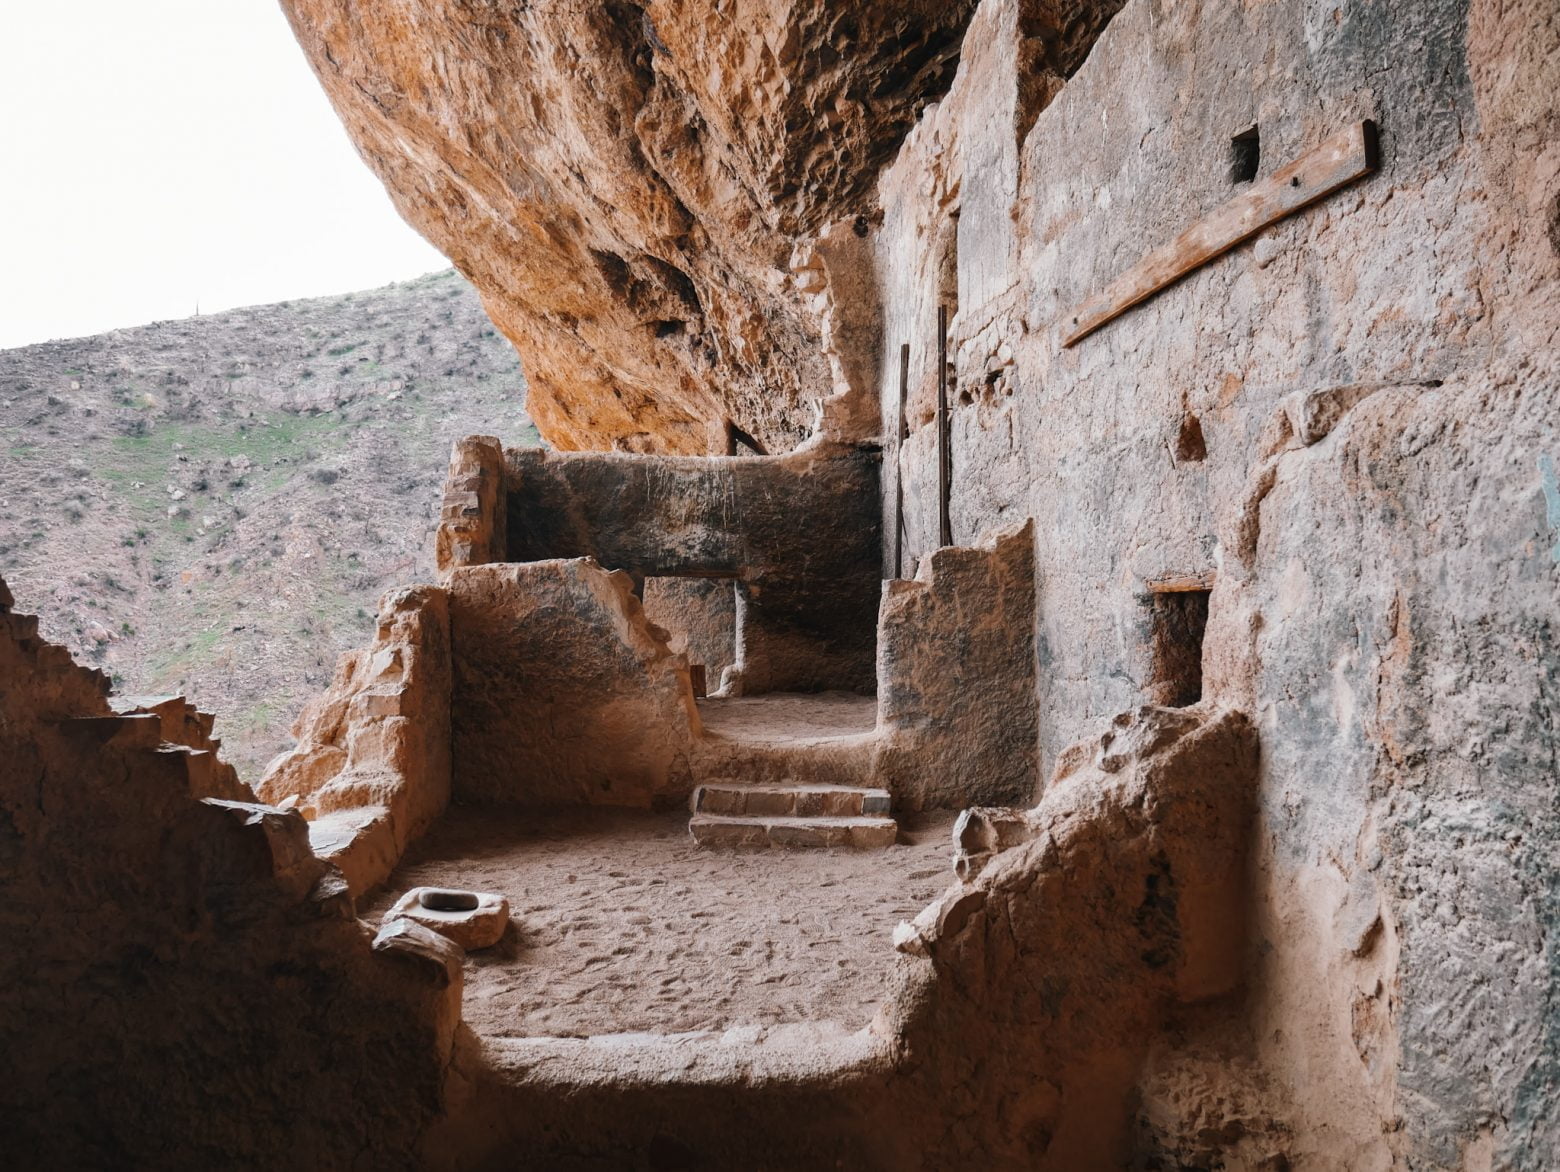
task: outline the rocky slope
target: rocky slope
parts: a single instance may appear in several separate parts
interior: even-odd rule
[[[336,0],[283,0],[297,35],[354,140],[407,218],[478,285],[494,318],[525,358],[536,425],[555,446],[691,453],[719,450],[728,418],[773,450],[784,450],[808,433],[814,402],[834,389],[825,327],[812,306],[805,257],[792,255],[833,221],[865,235],[873,183],[926,103],[944,91],[952,78],[973,0],[770,4],[757,0],[622,0],[600,5],[504,5],[452,0],[391,0],[370,6]],[[1062,5],[1051,23],[1070,27],[1096,5]]]
[[[40,614],[45,635],[111,675],[122,692],[182,691],[219,716],[218,730],[245,780],[254,781],[265,760],[291,742],[286,729],[306,699],[326,684],[338,653],[365,640],[382,589],[431,577],[438,491],[452,438],[473,432],[497,433],[513,444],[536,435],[524,412],[524,383],[514,350],[493,328],[469,284],[447,271],[373,292],[251,308],[0,352],[0,567],[24,608]]]

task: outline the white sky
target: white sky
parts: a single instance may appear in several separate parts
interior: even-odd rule
[[[273,0],[0,0],[0,348],[160,320],[232,307],[368,288],[445,267],[448,262],[400,220],[376,178],[358,158]]]

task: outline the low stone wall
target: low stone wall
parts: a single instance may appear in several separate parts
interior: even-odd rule
[[[1246,955],[1245,914],[1249,901],[1245,869],[1257,784],[1257,731],[1243,712],[1211,706],[1182,709],[1146,707],[1116,716],[1101,735],[1065,750],[1041,803],[1025,815],[1033,837],[997,855],[897,932],[906,991],[880,1020],[926,1058],[907,1094],[935,1104],[945,1124],[924,1135],[918,1167],[974,1165],[1042,1170],[1129,1166],[1142,1145],[1133,1142],[1140,1070],[1157,1037],[1192,1007],[1238,992]],[[1239,1166],[1262,1167],[1275,1151],[1238,1146],[1247,1139],[1216,1097],[1233,1093],[1204,1084],[1182,1118],[1221,1120],[1229,1148],[1253,1157]]]
[[[732,578],[736,581],[738,614],[736,686],[746,693],[837,689],[871,691],[875,685],[873,653],[880,575],[877,452],[841,445],[819,445],[784,456],[719,458],[666,457],[512,449],[507,452],[507,557],[517,562],[586,556],[638,580],[660,576]]]
[[[295,804],[311,818],[311,838],[319,855],[341,868],[355,897],[387,879],[409,843],[422,834],[443,811],[450,797],[450,719],[451,663],[449,605],[445,591],[428,585],[394,589],[382,597],[374,644],[342,656],[330,689],[307,706],[293,729],[298,745],[272,762],[257,789],[263,801]]]
[[[877,783],[892,791],[897,809],[1026,802],[1036,797],[1038,741],[1033,625],[1034,595],[1033,525],[1027,524],[984,547],[938,549],[922,559],[918,578],[884,583],[878,642],[878,742],[874,766]]]
[[[464,800],[546,805],[584,803],[642,806],[683,800],[692,786],[688,757],[699,726],[684,656],[674,653],[647,620],[629,578],[583,558],[470,567],[453,570],[448,579],[454,652],[452,715],[455,796]]]

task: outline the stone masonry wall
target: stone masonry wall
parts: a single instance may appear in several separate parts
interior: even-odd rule
[[[1034,610],[1033,535],[1028,525],[997,537],[987,549],[946,547],[923,559],[918,579],[885,582],[879,633],[878,745],[874,755],[874,775],[892,794],[897,808],[915,809],[985,804],[1026,804],[1038,795],[1034,644],[1029,630]]]
[[[989,95],[1019,59],[1010,0],[986,0],[948,97],[925,117],[882,182],[883,434],[895,435],[898,345],[913,343],[909,443],[888,462],[884,539],[890,538],[896,474],[906,483],[907,565],[936,544],[932,349],[938,300],[957,306],[952,326],[952,523],[957,544],[1026,516],[1035,518],[1037,679],[1043,766],[1093,721],[1142,697],[1154,677],[1153,580],[1216,572],[1202,657],[1205,694],[1250,708],[1262,741],[1253,943],[1242,1068],[1274,1083],[1293,1165],[1542,1168],[1560,1141],[1560,1037],[1553,1018],[1558,961],[1554,799],[1557,567],[1560,283],[1560,13],[1543,0],[1234,5],[1126,4],[1064,87],[1019,124],[994,116]],[[1231,176],[1232,137],[1258,126],[1262,177],[1343,128],[1368,117],[1380,127],[1380,169],[1202,268],[1069,349],[1061,325],[1078,303],[1241,189]],[[1195,1114],[1196,1096],[1165,1110]]]
[[[448,596],[443,589],[424,585],[391,590],[381,600],[373,644],[342,656],[329,689],[307,705],[293,728],[299,744],[270,763],[257,789],[266,802],[295,804],[311,819],[310,834],[316,851],[341,869],[355,898],[385,881],[409,844],[427,830],[448,805],[451,789],[451,639]]]
[[[781,457],[673,458],[513,449],[508,452],[508,556],[518,562],[587,556],[639,579],[657,576],[728,577],[737,581],[737,687],[744,693],[838,689],[870,691],[875,687],[873,652],[880,582],[876,453],[849,447],[819,445]]]
[[[646,618],[628,577],[583,558],[467,567],[448,576],[454,668],[451,704],[455,795],[458,800],[546,806],[581,803],[641,806],[684,800],[693,785],[688,757],[699,726],[684,655],[674,654]]]

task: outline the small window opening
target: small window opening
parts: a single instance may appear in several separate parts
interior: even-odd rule
[[[1234,136],[1231,141],[1231,181],[1237,183],[1250,183],[1257,177],[1260,165],[1260,144],[1259,129],[1256,125]]]
[[[1151,653],[1150,676],[1147,692],[1150,702],[1169,707],[1185,707],[1198,703],[1202,697],[1202,653],[1209,608],[1210,589],[1193,589],[1151,593]]]

